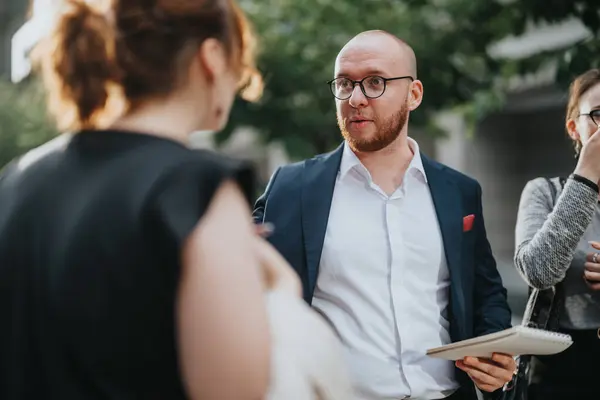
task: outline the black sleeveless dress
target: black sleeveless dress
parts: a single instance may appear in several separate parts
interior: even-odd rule
[[[173,400],[186,398],[179,373],[175,336],[175,295],[180,269],[180,250],[184,241],[201,218],[220,184],[227,179],[237,180],[250,202],[254,193],[253,173],[249,166],[205,151],[193,150],[173,141],[143,134],[114,131],[86,131],[70,136],[62,136],[12,162],[0,175],[0,400],[150,399]]]

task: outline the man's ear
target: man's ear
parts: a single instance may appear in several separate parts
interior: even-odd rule
[[[410,88],[408,106],[410,111],[417,109],[421,103],[423,98],[423,85],[420,80],[416,80],[412,82]]]

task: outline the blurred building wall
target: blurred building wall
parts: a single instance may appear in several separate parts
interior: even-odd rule
[[[8,7],[8,0],[0,0],[0,76],[4,75],[7,71],[9,67],[10,63],[10,35],[6,31],[6,27],[8,23],[9,18]]]
[[[574,151],[571,142],[566,135],[564,119],[568,94],[554,86],[556,69],[553,63],[545,64],[537,73],[511,78],[507,100],[504,109],[488,117],[478,125],[472,138],[467,137],[464,122],[459,115],[447,114],[443,116],[449,129],[449,136],[436,142],[436,158],[441,161],[477,179],[482,184],[484,215],[488,236],[509,294],[509,298],[514,315],[513,322],[518,322],[525,306],[527,295],[527,287],[516,271],[512,261],[515,249],[514,232],[520,195],[526,182],[536,177],[568,176],[575,167]],[[585,38],[590,33],[578,20],[568,20],[558,24],[532,27],[521,37],[511,37],[493,46],[490,52],[506,58],[521,58],[543,51],[567,46]]]
[[[0,0],[0,76],[10,76],[11,48],[11,39],[13,35],[23,23],[28,5],[28,0]]]

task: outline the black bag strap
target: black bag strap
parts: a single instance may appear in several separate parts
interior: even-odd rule
[[[536,301],[540,303],[534,311],[534,315],[532,319],[537,320],[537,324],[539,328],[557,332],[559,329],[560,312],[564,301],[562,281],[560,282],[552,288],[539,291]],[[547,182],[552,194],[553,207],[555,207],[558,193],[555,184],[550,178],[546,178]],[[566,182],[566,178],[560,176],[558,179],[561,191],[563,189]],[[543,313],[544,315],[539,315]]]
[[[560,312],[564,298],[562,292],[563,283],[559,283],[554,287],[544,290],[536,290],[534,296],[534,290],[529,286],[529,298],[527,308],[524,316],[526,324],[540,329],[544,329],[558,332]],[[511,400],[524,399],[528,398],[528,390],[532,371],[531,361],[533,356],[529,355],[520,355],[518,359],[517,372],[511,381],[504,386],[502,395],[498,398],[501,400]],[[551,179],[545,178],[552,193],[552,206],[555,206],[558,193],[554,183]],[[567,178],[559,177],[560,186],[562,191]]]
[[[564,303],[563,287],[563,283],[559,282],[555,287],[554,300],[550,309],[548,321],[546,325],[546,329],[553,331],[558,331],[560,327],[559,325],[560,315],[560,311],[562,310]],[[559,177],[559,180],[561,191],[563,190],[567,178],[563,177]]]
[[[561,190],[563,189],[566,183],[567,178],[565,177],[559,177],[560,187],[561,185]]]
[[[557,194],[557,190],[555,185],[551,178],[545,178],[549,187],[551,191],[552,195],[553,206],[555,205]],[[563,189],[567,178],[563,177],[558,178],[561,190]]]
[[[546,181],[551,191],[552,197],[552,203],[554,207],[556,199],[557,194],[557,190],[554,184],[551,179],[552,178],[545,178]]]

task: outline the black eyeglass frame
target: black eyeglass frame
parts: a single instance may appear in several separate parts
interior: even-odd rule
[[[591,111],[588,113],[584,113],[578,115],[580,116],[588,116],[597,127],[600,127],[600,109],[596,109]]]
[[[405,79],[410,79],[412,83],[415,79],[411,76],[405,76],[389,78],[385,78],[377,75],[369,75],[360,80],[353,80],[345,77],[341,77],[335,78],[327,82],[334,97],[339,100],[345,100],[349,99],[352,95],[355,86],[358,84],[364,96],[369,99],[375,99],[381,97],[385,93],[387,86],[387,82],[390,81]],[[363,81],[370,78],[378,78],[383,80],[384,84],[382,92],[377,96],[368,96],[363,85]],[[352,89],[347,97],[342,98],[338,97],[335,93],[334,87],[332,84],[336,81],[342,79],[346,79],[352,83]]]

